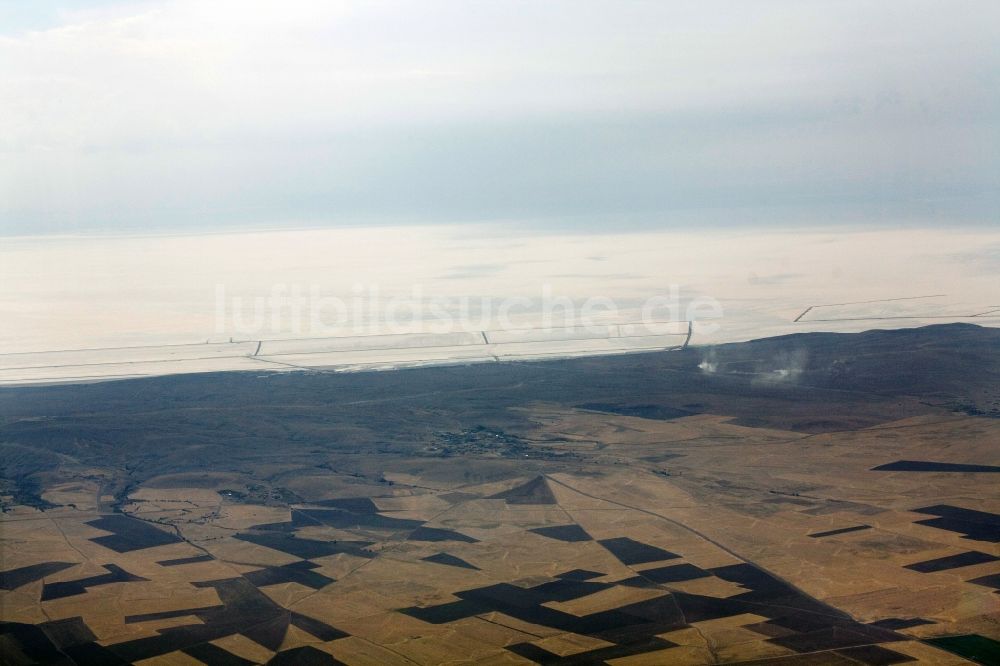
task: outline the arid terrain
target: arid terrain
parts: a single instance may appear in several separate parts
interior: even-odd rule
[[[0,525],[0,647],[4,664],[462,664],[933,664],[1000,664],[1000,329],[944,325],[907,330],[786,336],[712,348],[556,361],[427,368],[354,374],[327,372],[197,374],[93,384],[0,389],[0,457],[3,509]]]

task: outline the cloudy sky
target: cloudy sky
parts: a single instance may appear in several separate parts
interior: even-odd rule
[[[412,222],[511,221],[574,226],[701,224],[832,221],[884,224],[905,220],[996,224],[1000,193],[1000,2],[925,0],[592,1],[588,0],[366,2],[193,0],[112,1],[0,0],[0,233],[19,234]]]

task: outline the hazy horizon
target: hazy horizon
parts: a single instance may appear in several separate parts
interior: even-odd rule
[[[437,225],[370,228],[250,231],[193,235],[10,238],[0,248],[0,307],[6,314],[0,344],[5,353],[116,346],[155,345],[245,339],[346,336],[358,333],[346,319],[322,305],[330,297],[349,304],[358,297],[381,314],[364,316],[365,332],[387,332],[386,304],[398,301],[405,309],[403,320],[433,326],[436,319],[426,304],[440,299],[451,317],[461,299],[514,304],[514,323],[539,324],[543,293],[581,305],[589,299],[607,299],[615,312],[601,312],[612,321],[640,321],[643,303],[670,296],[675,288],[682,303],[708,298],[722,309],[721,318],[704,309],[690,317],[683,311],[668,312],[671,321],[702,320],[719,330],[699,329],[694,344],[708,344],[814,330],[850,330],[949,321],[997,325],[997,315],[969,318],[997,307],[995,275],[1000,267],[1000,231],[982,228],[903,230],[785,229],[647,230],[624,234],[616,230],[569,233],[537,230],[529,235],[500,225]],[[910,310],[886,312],[905,318],[879,320],[880,309],[862,312],[863,319],[819,322],[793,321],[807,306],[868,300],[883,301],[883,310],[895,299],[943,295]],[[282,306],[277,324],[255,304],[276,297]],[[251,331],[232,330],[235,319],[250,320],[250,312],[267,317]],[[494,319],[483,324],[453,321],[454,330],[511,326]],[[313,299],[319,304],[320,327],[307,316]],[[296,307],[292,295],[297,289],[301,303]],[[220,308],[227,326],[219,328]],[[294,307],[304,314],[293,320]]]
[[[229,338],[216,324],[218,287],[247,303],[271,299],[282,285],[351,301],[353,286],[381,286],[382,294],[364,293],[373,306],[420,287],[424,299],[536,299],[520,319],[538,318],[542,291],[581,302],[607,297],[626,317],[638,317],[639,304],[678,289],[685,300],[713,299],[726,314],[714,338],[699,329],[696,344],[823,328],[850,331],[865,324],[792,320],[809,305],[874,299],[905,323],[969,319],[990,324],[1000,239],[996,233],[1000,203],[1000,6],[981,1],[793,2],[608,2],[600,0],[492,3],[387,1],[383,2],[132,0],[42,0],[0,5],[0,93],[7,101],[0,138],[0,342],[7,353],[102,346],[172,344]],[[306,336],[288,321],[243,337]],[[901,310],[896,300],[933,294],[945,299]],[[874,310],[837,315],[886,325]],[[672,312],[671,321],[699,321],[704,317]],[[341,326],[317,335],[349,335]]]

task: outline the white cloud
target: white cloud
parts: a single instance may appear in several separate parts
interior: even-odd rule
[[[922,179],[940,171],[945,182],[961,181],[970,170],[995,178],[997,159],[969,148],[997,135],[1000,6],[991,2],[588,2],[579,0],[543,2],[374,2],[166,0],[67,10],[58,26],[0,37],[0,188],[0,229],[51,224],[53,219],[97,220],[120,200],[138,217],[240,208],[240,193],[273,185],[276,197],[259,203],[280,212],[289,197],[316,200],[335,212],[344,189],[377,198],[378,165],[400,152],[400,136],[432,136],[436,152],[460,160],[441,128],[455,128],[455,141],[518,127],[544,145],[549,127],[591,119],[619,123],[645,137],[643,123],[676,124],[665,143],[687,145],[670,160],[650,159],[628,139],[592,159],[670,174],[712,190],[711,175],[737,170],[736,185],[769,165],[776,176],[829,159],[815,179],[866,177],[874,159],[878,173],[907,180],[917,159]],[[578,166],[549,153],[549,171],[567,179]],[[384,184],[389,194],[411,176],[388,165]],[[441,161],[411,156],[418,172],[450,171]],[[371,170],[365,183],[342,182],[356,162]],[[327,188],[309,166],[326,164],[339,186]],[[472,150],[466,161],[490,164],[491,156]],[[279,182],[289,172],[307,184],[297,188]],[[518,166],[505,161],[494,176]]]

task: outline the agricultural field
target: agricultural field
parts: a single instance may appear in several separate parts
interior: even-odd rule
[[[546,362],[430,368],[374,373],[201,374],[85,385],[2,389],[0,395],[0,444],[3,469],[0,586],[3,663],[276,664],[795,664],[996,663],[1000,624],[1000,331],[963,325],[845,335],[809,334],[703,349]]]

